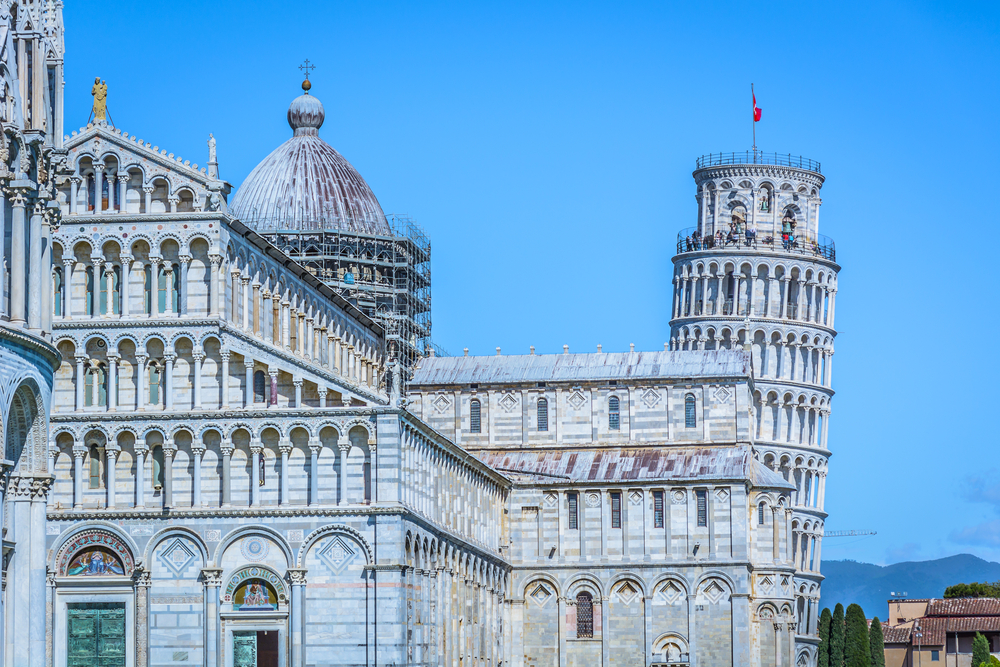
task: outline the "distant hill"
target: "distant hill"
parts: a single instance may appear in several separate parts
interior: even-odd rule
[[[920,598],[941,597],[946,587],[951,584],[1000,580],[1000,563],[990,562],[968,554],[960,554],[941,559],[916,562],[904,562],[886,566],[882,566],[848,560],[836,561],[822,561],[822,572],[824,576],[820,609],[827,607],[833,608],[839,601],[846,606],[851,603],[859,603],[869,618],[877,616],[884,621],[888,611],[887,602],[891,592],[906,592],[909,598]]]

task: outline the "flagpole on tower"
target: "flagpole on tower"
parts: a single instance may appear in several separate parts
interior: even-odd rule
[[[754,88],[754,84],[752,82],[751,86],[753,102],[752,118],[753,138],[753,143],[752,148],[754,155],[754,163],[756,163],[756,153],[757,151],[755,135],[756,119],[756,108]]]

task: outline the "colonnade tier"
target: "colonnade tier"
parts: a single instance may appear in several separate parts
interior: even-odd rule
[[[838,265],[831,263],[766,261],[756,256],[717,258],[688,258],[683,254],[675,257],[674,293],[672,315],[673,320],[702,317],[739,317],[764,318],[811,324],[831,330],[834,325]]]

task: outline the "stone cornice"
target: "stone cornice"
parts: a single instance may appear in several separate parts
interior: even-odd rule
[[[778,249],[756,250],[745,248],[724,248],[684,251],[673,256],[672,261],[676,264],[682,262],[689,262],[696,259],[713,259],[737,263],[740,258],[754,259],[777,258],[782,259],[794,264],[807,264],[812,263],[830,267],[839,273],[841,266],[835,262],[818,255],[792,252],[784,252]]]
[[[28,330],[15,327],[4,321],[0,321],[0,336],[29,349],[37,353],[48,361],[53,372],[62,364],[62,357],[56,348],[42,338],[35,335]]]
[[[817,172],[802,168],[781,165],[763,164],[737,164],[735,165],[722,165],[702,167],[694,170],[692,174],[697,184],[716,178],[765,177],[780,179],[790,179],[810,183],[821,188],[826,178]]]

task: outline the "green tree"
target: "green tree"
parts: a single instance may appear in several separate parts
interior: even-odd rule
[[[843,667],[844,661],[845,625],[844,609],[842,604],[838,603],[835,607],[831,620],[830,641],[829,667]]]
[[[881,623],[877,616],[872,621],[869,632],[870,645],[871,667],[885,667],[884,638]]]
[[[991,583],[985,582],[962,583],[947,587],[944,592],[943,598],[966,598],[989,597],[1000,597],[1000,581]]]
[[[973,667],[981,667],[983,664],[989,667],[991,654],[989,641],[981,634],[977,632],[973,640],[972,647],[972,663]]]
[[[818,630],[820,641],[818,648],[818,660],[817,667],[830,667],[830,635],[832,620],[832,616],[829,608],[824,608],[819,619],[819,626]]]
[[[871,667],[871,651],[868,627],[862,607],[857,604],[850,604],[847,609],[845,619],[846,627],[844,649],[844,667]]]

